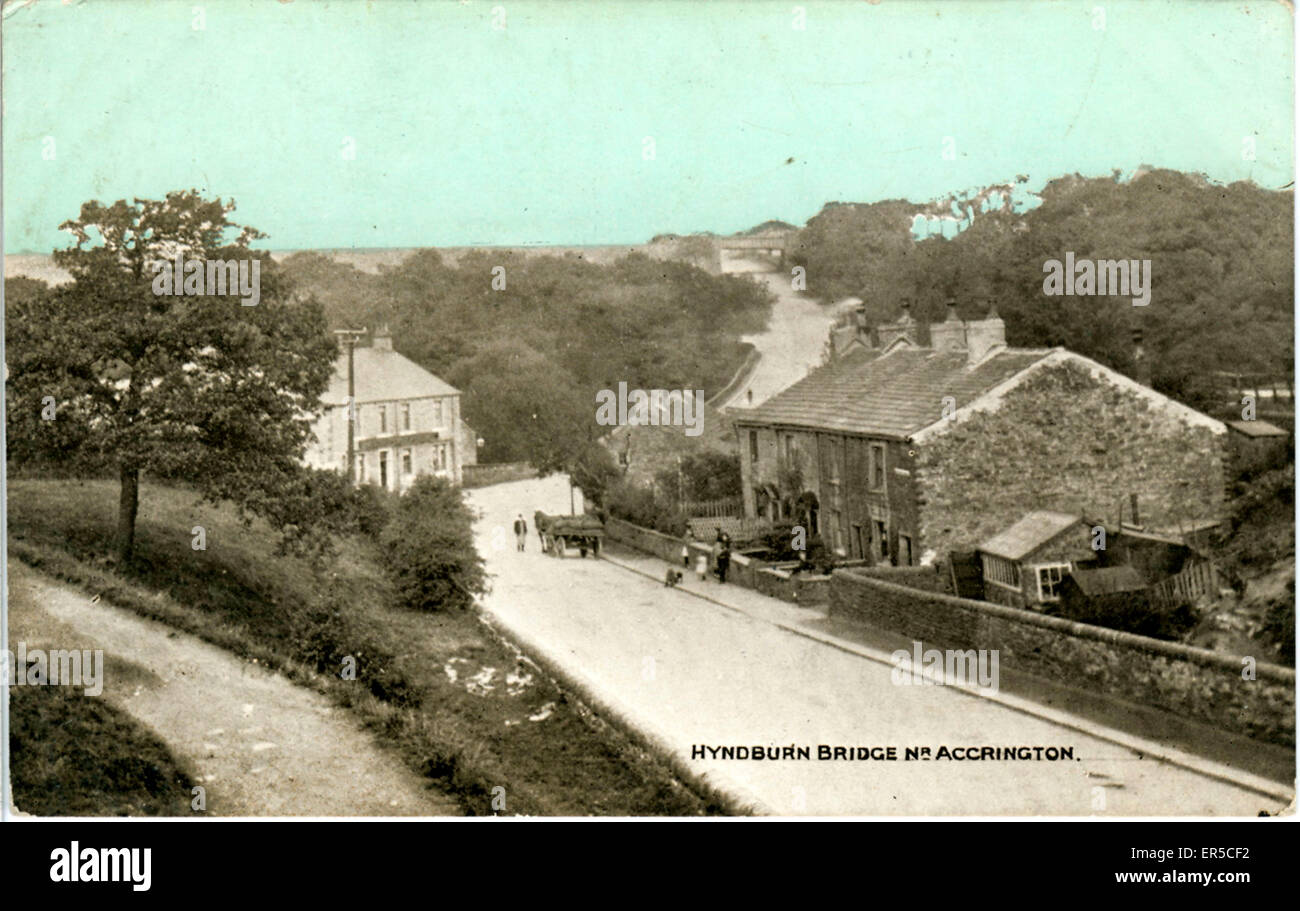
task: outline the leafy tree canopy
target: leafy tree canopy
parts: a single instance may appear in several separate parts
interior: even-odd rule
[[[186,481],[211,500],[230,500],[243,509],[270,513],[284,526],[295,519],[276,503],[287,484],[299,484],[299,459],[310,434],[310,421],[330,376],[336,348],[318,304],[293,296],[292,284],[267,253],[247,247],[260,233],[229,220],[235,204],[189,192],[170,192],[165,199],[84,203],[79,216],[60,226],[72,234],[74,245],[54,253],[55,262],[73,275],[71,284],[10,300],[6,315],[8,426],[10,458],[63,461],[90,471],[116,470],[122,483],[118,541],[119,558],[131,559],[140,472]],[[260,301],[244,307],[237,288],[225,295],[167,295],[154,293],[154,262],[186,260],[243,260],[259,262]]]

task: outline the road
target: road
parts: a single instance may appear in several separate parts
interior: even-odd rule
[[[1118,745],[951,688],[893,685],[890,667],[795,634],[763,620],[729,610],[604,561],[552,558],[539,553],[535,534],[520,555],[502,533],[517,512],[568,512],[567,480],[555,477],[472,490],[469,498],[482,513],[475,532],[493,578],[493,589],[483,604],[495,620],[542,651],[614,709],[722,789],[757,800],[766,812],[794,815],[1058,815],[1062,816],[1251,815],[1282,808],[1278,801],[1134,752]],[[1069,747],[1075,761],[903,761],[905,747]],[[810,746],[812,760],[749,761],[691,758],[694,744],[743,746]],[[898,760],[816,761],[817,745],[896,747]]]
[[[83,592],[50,579],[12,558],[9,562],[10,649],[22,640],[30,648],[103,649],[103,690],[102,697],[149,727],[193,770],[196,784],[205,788],[206,809],[195,816],[405,816],[464,815],[461,806],[381,749],[345,709],[332,705],[326,697],[201,640],[101,600],[94,602]]]
[[[730,258],[724,265],[724,271],[749,274],[777,296],[768,327],[764,333],[744,336],[742,340],[753,344],[762,356],[748,383],[740,387],[728,401],[715,403],[717,407],[743,408],[756,406],[804,377],[810,369],[820,364],[829,329],[833,321],[833,312],[813,298],[792,290],[790,272],[770,272],[772,265],[759,261]]]

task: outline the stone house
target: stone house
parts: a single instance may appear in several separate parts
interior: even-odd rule
[[[977,552],[981,562],[985,600],[1017,607],[1036,607],[1060,600],[1062,583],[1078,567],[1096,563],[1096,552],[1092,549],[1091,525],[1077,515],[1038,509],[1027,514],[1009,527],[979,544]]]
[[[356,482],[374,484],[400,493],[420,475],[431,474],[461,484],[463,467],[477,463],[476,434],[460,417],[460,391],[392,349],[392,338],[384,328],[374,334],[371,346],[354,348]],[[316,438],[304,456],[307,466],[347,471],[348,354],[339,354],[329,388],[321,400],[325,410],[312,427]]]
[[[1109,368],[1063,348],[1026,349],[1006,346],[1004,322],[992,311],[983,319],[963,321],[951,306],[946,321],[928,326],[928,344],[910,314],[873,330],[859,323],[852,340],[832,339],[838,357],[753,410],[734,414],[741,459],[746,515],[803,524],[839,557],[900,565],[929,563],[955,550],[970,550],[1032,509],[1121,520],[1116,508],[1137,494],[1149,527],[1160,529],[1220,520],[1224,502],[1226,429],[1223,423],[1174,401]]]

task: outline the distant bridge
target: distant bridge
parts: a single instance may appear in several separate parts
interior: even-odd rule
[[[721,272],[724,251],[733,253],[740,252],[756,253],[776,260],[779,267],[784,265],[786,251],[791,242],[793,232],[775,232],[755,235],[713,238],[715,267]]]

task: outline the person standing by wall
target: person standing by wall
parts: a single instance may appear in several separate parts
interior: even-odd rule
[[[517,541],[517,551],[524,553],[525,549],[527,530],[527,525],[521,514],[518,514],[513,526]]]

